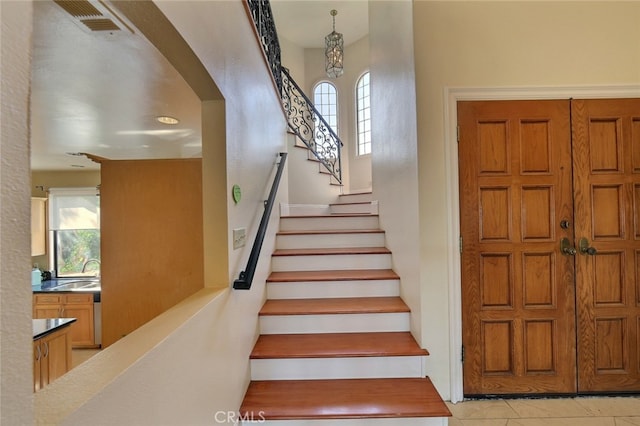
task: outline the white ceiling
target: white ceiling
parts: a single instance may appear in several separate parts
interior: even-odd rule
[[[98,169],[98,165],[85,157],[71,154],[84,153],[111,159],[180,158],[201,156],[200,100],[180,75],[157,50],[128,22],[112,8],[104,8],[107,3],[90,1],[103,14],[123,28],[119,31],[92,31],[51,0],[34,1],[34,22],[32,72],[31,124],[32,170],[83,170]],[[366,35],[368,28],[367,2],[363,0],[338,1],[272,0],[271,4],[279,36],[303,47],[322,47],[325,34],[332,32],[330,9],[337,9],[336,31],[343,33],[346,46]],[[168,126],[155,121],[158,115],[168,115],[180,119],[179,125]]]
[[[368,34],[368,0],[330,1],[304,0],[272,0],[270,3],[276,24],[278,35],[304,48],[317,48],[324,47],[324,36],[332,32],[332,17],[329,12],[334,8],[338,13],[336,17],[336,32],[343,34],[345,46],[357,41]]]

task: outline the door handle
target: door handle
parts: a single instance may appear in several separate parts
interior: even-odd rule
[[[579,249],[582,254],[593,255],[595,255],[597,252],[596,248],[589,246],[589,242],[587,238],[583,237],[579,240]]]
[[[565,237],[561,239],[560,244],[561,253],[564,255],[575,255],[577,250],[573,247],[572,247],[570,242],[568,238]]]

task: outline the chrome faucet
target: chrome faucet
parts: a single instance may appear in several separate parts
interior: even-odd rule
[[[99,269],[101,264],[99,260],[97,259],[89,259],[85,262],[84,263],[81,272],[84,273],[85,273],[87,265],[91,263],[97,263]],[[96,274],[97,277],[99,274],[99,270],[98,268],[98,274]]]

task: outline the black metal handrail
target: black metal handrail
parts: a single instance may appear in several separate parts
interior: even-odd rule
[[[281,71],[282,87],[281,96],[283,105],[287,114],[288,126],[314,155],[336,179],[340,183],[342,182],[341,163],[341,149],[343,145],[340,139],[315,106],[291,76],[286,68],[282,67]]]
[[[281,158],[268,198],[265,202],[265,209],[262,216],[257,233],[245,270],[239,274],[239,278],[234,281],[233,288],[246,290],[250,289],[257,265],[260,253],[268,225],[271,213],[287,156],[287,153],[279,153]]]

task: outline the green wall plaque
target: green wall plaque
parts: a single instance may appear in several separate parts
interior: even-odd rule
[[[232,195],[233,199],[236,204],[240,202],[241,198],[241,190],[239,185],[235,184],[234,184],[232,188]]]

